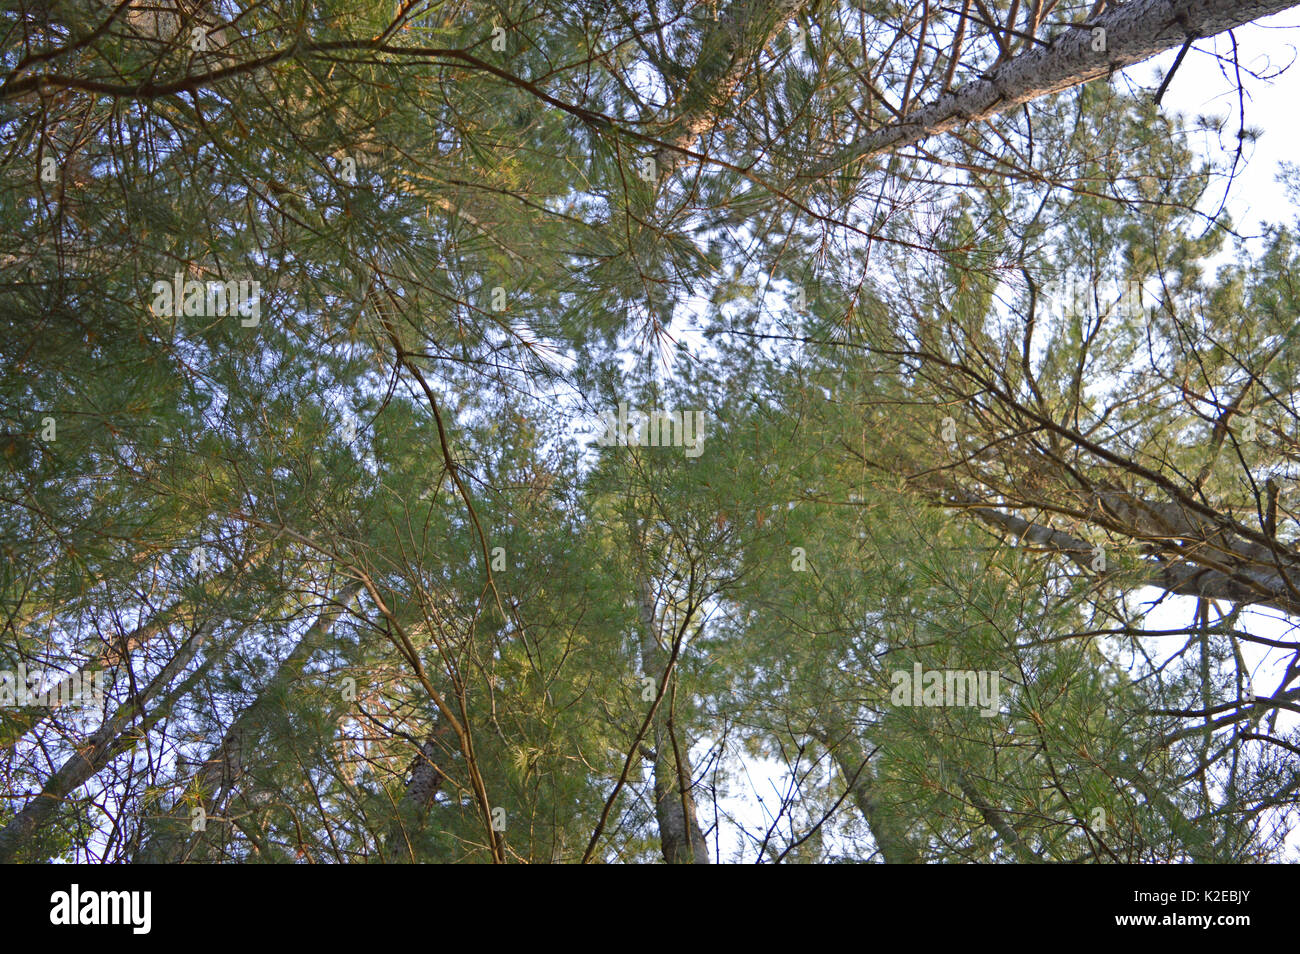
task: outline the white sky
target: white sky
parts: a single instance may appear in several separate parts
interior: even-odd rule
[[[1300,99],[1300,9],[1294,9],[1235,30],[1245,92],[1245,124],[1263,131],[1255,142],[1248,142],[1244,151],[1245,164],[1231,190],[1228,207],[1243,234],[1257,228],[1260,221],[1291,221],[1296,213],[1277,178],[1280,161],[1297,161],[1300,136],[1293,117]],[[1217,158],[1230,157],[1238,124],[1238,96],[1232,61],[1232,43],[1227,34],[1194,44],[1173,78],[1161,104],[1166,110],[1179,112],[1191,118],[1201,114],[1230,115],[1223,142],[1203,141],[1199,145]],[[1163,76],[1176,56],[1172,51],[1125,71],[1140,81],[1154,84],[1153,76]],[[1295,61],[1295,65],[1270,81],[1256,80],[1244,72],[1247,68],[1267,77]],[[1213,193],[1216,202],[1223,193]]]

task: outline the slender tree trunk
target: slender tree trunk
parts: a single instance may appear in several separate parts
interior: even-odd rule
[[[771,40],[809,0],[734,0],[721,14],[716,22],[706,29],[701,40],[701,50],[671,121],[657,133],[657,138],[664,143],[654,154],[658,179],[663,180],[686,158],[682,150],[694,149],[702,135],[716,124],[723,110],[729,107],[737,87]]]
[[[396,808],[396,813],[385,843],[391,852],[384,860],[388,862],[417,860],[412,840],[424,827],[435,799],[447,778],[437,764],[450,758],[450,751],[443,740],[449,731],[440,723],[436,723],[419,749],[412,764],[404,793]]]
[[[159,611],[139,625],[117,643],[102,652],[77,672],[64,678],[49,691],[52,698],[66,698],[75,685],[86,686],[95,673],[118,664],[177,620],[185,611],[186,601],[177,601]],[[20,710],[0,731],[0,750],[11,748],[27,734],[52,717],[54,710],[48,707]],[[257,563],[270,547],[263,546],[253,550],[237,564],[231,578],[226,584],[227,592],[232,582]],[[216,585],[223,580],[218,576],[203,587],[204,598],[220,599],[215,593]]]
[[[221,621],[210,620],[199,627],[148,685],[132,699],[122,705],[64,761],[44,785],[42,791],[28,802],[0,833],[0,863],[6,863],[47,824],[62,800],[96,774],[130,742],[124,737],[128,726],[137,717],[150,724],[162,716],[162,706],[146,715],[146,706],[161,693],[194,658]]]
[[[687,740],[678,738],[673,730],[671,697],[676,680],[673,675],[653,719],[655,808],[664,860],[670,864],[710,864],[710,858],[705,839],[698,824],[695,804],[691,789],[693,776]],[[643,571],[638,583],[638,603],[640,622],[640,654],[644,674],[660,685],[669,659],[659,644],[654,600]]]
[[[1293,591],[1300,583],[1300,567],[1280,546],[1277,554],[1268,553],[1263,547],[1244,541],[1227,541],[1219,534],[1217,541],[1209,531],[1163,525],[1159,527],[1142,522],[1130,522],[1125,530],[1136,539],[1149,538],[1206,540],[1198,546],[1182,548],[1165,561],[1152,561],[1145,582],[1172,593],[1235,603],[1270,606],[1292,615],[1300,614],[1300,603]],[[1045,548],[1067,557],[1084,569],[1091,569],[1095,556],[1093,545],[1073,535],[991,507],[977,506],[970,509],[973,514],[990,526],[1015,535],[1027,543]],[[1287,570],[1285,575],[1277,570],[1279,565]]]
[[[1004,812],[992,805],[976,788],[964,770],[958,768],[955,773],[959,787],[967,801],[977,810],[1016,858],[1019,863],[1036,863],[1040,861],[1011,824]]]
[[[342,611],[361,588],[361,582],[351,582],[341,589],[333,603],[322,611],[253,702],[235,719],[218,745],[196,774],[194,781],[202,808],[209,817],[217,814],[243,775],[245,751],[256,745],[265,732],[278,701],[291,684],[301,676],[307,664],[320,648]],[[167,819],[163,820],[138,860],[142,863],[175,863],[184,859],[190,842],[188,829],[191,806],[188,800],[176,806]]]
[[[112,665],[154,637],[179,615],[179,606],[170,606],[135,628],[123,639],[121,649],[110,650],[102,654],[97,661],[93,661],[77,672],[66,677],[49,690],[50,698],[69,698],[74,687],[89,685],[95,673]],[[26,735],[53,717],[56,709],[50,705],[19,710],[0,730],[0,750],[12,748]]]
[[[822,739],[847,784],[851,784],[850,796],[868,827],[885,864],[922,864],[923,860],[921,853],[908,834],[905,824],[881,800],[879,787],[866,755],[856,736],[842,725],[824,728]]]

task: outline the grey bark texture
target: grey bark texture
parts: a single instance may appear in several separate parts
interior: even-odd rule
[[[871,833],[883,861],[887,864],[923,864],[921,852],[908,833],[905,823],[882,801],[879,783],[869,763],[869,758],[853,731],[838,725],[826,727],[822,732],[821,739],[846,782],[851,785],[850,796]]]
[[[85,665],[81,670],[66,677],[50,690],[51,694],[62,697],[68,693],[70,687],[79,682],[83,684],[97,672],[119,664],[178,619],[185,609],[185,601],[178,600],[137,625],[134,629]],[[10,748],[53,715],[52,709],[33,708],[16,714],[4,728],[0,729],[0,749]],[[256,564],[269,548],[263,547],[252,551],[234,567],[231,577],[236,579]],[[210,596],[215,595],[216,583],[224,581],[221,577],[209,582],[202,590]],[[231,581],[225,580],[227,588]]]
[[[219,624],[220,620],[210,620],[202,625],[179,649],[153,680],[133,698],[122,705],[66,759],[46,782],[41,792],[34,796],[0,833],[0,863],[10,863],[18,851],[48,823],[63,799],[100,771],[123,748],[128,727],[137,716],[147,722],[146,708],[198,654],[199,650]]]
[[[415,860],[411,839],[423,829],[436,797],[447,779],[437,764],[449,758],[451,754],[442,739],[448,730],[438,722],[420,746],[409,770],[409,776],[403,795],[396,808],[396,816],[390,828],[386,842],[390,852],[385,861]]]
[[[1300,614],[1300,599],[1296,591],[1300,583],[1300,561],[1283,545],[1273,550],[1248,540],[1232,539],[1222,529],[1176,505],[1138,500],[1130,495],[1107,493],[1099,496],[1099,502],[1115,521],[1122,521],[1124,530],[1138,539],[1166,542],[1183,540],[1175,558],[1158,555],[1151,560],[1146,582],[1172,593],[1244,604],[1267,605],[1292,615]],[[1030,521],[993,507],[974,507],[971,512],[987,524],[1013,534],[1025,542],[1060,553],[1087,570],[1092,566],[1094,545],[1070,533]]]
[[[219,744],[201,766],[193,781],[205,812],[212,815],[219,811],[243,775],[245,750],[255,745],[265,732],[277,699],[295,680],[301,677],[307,664],[320,648],[341,612],[361,588],[361,582],[351,582],[342,588],[331,605],[324,609],[303,635],[252,704],[245,708],[232,723]],[[175,807],[168,818],[161,823],[137,860],[141,863],[175,863],[184,859],[189,842],[188,821],[190,804],[186,802]]]
[[[655,808],[664,860],[670,864],[710,864],[710,858],[706,842],[698,824],[694,799],[691,791],[692,777],[688,740],[676,739],[671,724],[671,682],[653,717]],[[662,681],[669,660],[658,641],[655,602],[647,580],[643,577],[638,582],[638,603],[640,622],[640,649],[643,671],[659,685]]]
[[[1133,0],[1108,10],[1085,26],[1070,26],[1045,45],[1036,46],[997,65],[985,75],[937,98],[934,102],[865,135],[838,152],[832,159],[811,169],[807,175],[817,179],[856,160],[886,152],[953,129],[965,123],[986,119],[1043,96],[1068,89],[1180,46],[1189,38],[1207,38],[1297,5],[1295,0]],[[1094,50],[1094,31],[1105,30],[1104,49]]]
[[[1018,863],[1035,863],[1039,860],[1028,845],[1023,841],[1004,812],[995,807],[980,793],[964,770],[957,768],[956,775],[959,787],[965,798],[981,815],[1015,857]]]
[[[656,136],[663,144],[653,153],[658,177],[662,182],[686,157],[682,150],[692,150],[702,135],[716,124],[742,79],[751,68],[753,60],[800,9],[807,5],[808,0],[780,0],[774,3],[750,0],[738,0],[729,5],[702,36],[700,53],[676,108],[676,115]]]

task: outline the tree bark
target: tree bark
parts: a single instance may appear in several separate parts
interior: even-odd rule
[[[252,748],[264,734],[277,699],[303,672],[307,664],[319,649],[346,605],[361,588],[361,582],[350,582],[339,591],[334,602],[323,610],[279,667],[253,703],[243,710],[230,726],[221,741],[196,774],[193,783],[199,794],[199,802],[209,817],[216,815],[242,777],[245,751]],[[142,863],[176,863],[184,859],[190,842],[187,831],[190,802],[184,801],[173,808],[169,818],[163,821],[138,860]]]
[[[31,799],[0,833],[0,863],[10,863],[17,852],[45,826],[62,800],[96,774],[125,747],[124,732],[135,717],[140,716],[143,722],[157,721],[161,712],[145,715],[145,706],[165,689],[172,681],[197,655],[199,650],[219,624],[220,620],[210,620],[199,627],[148,685],[134,697],[122,705],[64,761],[44,785],[41,792]]]
[[[995,807],[985,799],[975,787],[964,770],[957,768],[956,775],[959,787],[967,801],[975,808],[1013,854],[1019,863],[1037,863],[1039,859],[1022,839],[1001,810]]]
[[[1044,46],[1037,46],[992,68],[989,73],[862,137],[807,173],[810,178],[821,178],[854,161],[914,143],[972,121],[983,120],[1040,97],[1074,87],[1182,45],[1189,37],[1206,38],[1296,6],[1295,0],[1131,0],[1108,11],[1087,25],[1070,26]],[[1105,50],[1094,50],[1094,29],[1105,30]]]
[[[670,864],[710,864],[710,858],[706,842],[698,824],[695,803],[691,791],[693,776],[687,740],[678,740],[672,721],[672,695],[676,676],[670,676],[670,681],[653,719],[654,751],[653,755],[655,808],[664,860]],[[640,652],[643,672],[658,684],[662,682],[668,660],[659,643],[654,599],[642,570],[638,584],[638,604],[640,623]]]
[[[400,848],[402,861],[417,861],[411,838],[423,828],[436,797],[446,779],[446,775],[438,766],[438,760],[448,758],[450,753],[443,740],[448,731],[441,723],[436,723],[417,752],[409,772],[409,777],[403,796],[396,807],[396,814],[385,843],[392,848]],[[383,859],[388,862],[398,860],[391,856]]]
[[[1300,581],[1300,567],[1289,554],[1279,553],[1276,558],[1267,549],[1246,541],[1225,541],[1221,535],[1214,547],[1205,539],[1204,545],[1180,548],[1176,559],[1152,561],[1145,582],[1172,593],[1243,604],[1266,605],[1291,615],[1300,615],[1300,601],[1293,590]],[[987,524],[1015,535],[1026,542],[1064,555],[1083,568],[1090,569],[1094,551],[1093,545],[1069,533],[1035,523],[993,507],[971,507],[972,513]],[[1180,528],[1193,541],[1193,526],[1181,518],[1174,527],[1166,523],[1167,536],[1177,536]],[[1157,534],[1155,526],[1142,519],[1132,528],[1134,537]],[[1166,505],[1149,504],[1152,513],[1169,511]],[[1123,509],[1131,516],[1137,512],[1134,503],[1128,502]],[[1275,568],[1279,564],[1287,569],[1285,576]]]
[[[185,609],[185,601],[177,601],[159,611],[136,627],[116,644],[106,649],[77,672],[66,677],[50,690],[51,696],[61,698],[67,695],[75,682],[85,685],[95,672],[117,665],[178,619]],[[0,727],[0,750],[11,748],[27,734],[53,716],[52,708],[34,708],[18,712],[5,726]],[[236,566],[230,580],[226,584],[227,593],[235,580],[258,562],[270,548],[265,546],[252,550]],[[219,576],[204,587],[205,597],[212,597],[215,584],[222,581]]]
[[[885,864],[923,864],[921,852],[911,839],[904,824],[881,800],[879,786],[869,764],[869,759],[853,732],[841,726],[824,727],[821,739],[850,788],[850,796],[870,831]]]
[[[654,154],[658,179],[663,182],[686,157],[683,150],[691,150],[706,131],[715,125],[722,111],[729,105],[736,88],[752,67],[753,60],[800,9],[807,5],[808,0],[778,0],[774,3],[763,0],[737,0],[727,7],[715,24],[707,28],[701,40],[701,51],[673,118],[656,136],[663,143]]]

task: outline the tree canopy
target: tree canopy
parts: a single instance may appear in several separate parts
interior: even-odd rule
[[[1161,107],[1161,94],[1121,71],[1163,52],[1212,47],[1246,84],[1232,29],[1294,5],[1280,0],[707,0],[678,4],[328,0],[308,4],[62,0],[0,5],[0,791],[0,862],[1233,862],[1293,859],[1300,797],[1300,219],[1278,219],[1257,242],[1243,238],[1223,205],[1253,133],[1239,107],[1232,149],[1214,155],[1193,146],[1194,121]]]

